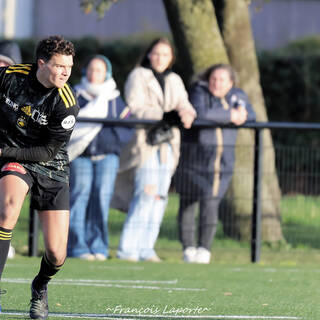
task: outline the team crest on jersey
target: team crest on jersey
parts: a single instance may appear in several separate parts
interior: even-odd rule
[[[18,118],[17,123],[18,127],[23,128],[25,127],[27,123],[26,118],[22,116],[23,117],[20,117]]]

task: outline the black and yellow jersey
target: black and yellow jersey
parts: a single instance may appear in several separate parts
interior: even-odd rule
[[[63,88],[46,88],[38,81],[36,76],[37,66],[34,64],[18,64],[12,66],[0,68],[0,147],[2,151],[1,157],[10,158],[17,160],[28,169],[45,175],[55,180],[68,182],[69,174],[69,162],[66,147],[72,132],[79,109],[75,95],[71,87],[66,83]]]

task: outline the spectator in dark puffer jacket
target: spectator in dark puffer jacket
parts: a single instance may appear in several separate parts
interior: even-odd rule
[[[184,133],[180,161],[177,172],[176,184],[177,190],[180,195],[179,222],[179,233],[184,252],[184,261],[195,263],[209,263],[211,258],[211,246],[216,230],[218,219],[218,210],[220,202],[228,188],[233,172],[235,157],[235,147],[238,130],[227,128],[198,128],[194,127]],[[197,118],[211,120],[219,124],[233,124],[237,126],[249,121],[255,121],[255,115],[248,97],[244,91],[234,86],[235,82],[235,75],[230,65],[218,64],[210,67],[203,73],[192,87],[189,94],[190,100],[197,113]],[[195,211],[199,203],[199,225],[198,240],[195,242]]]

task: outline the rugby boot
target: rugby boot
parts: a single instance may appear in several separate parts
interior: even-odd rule
[[[31,285],[31,295],[32,297],[30,301],[30,318],[33,319],[46,319],[48,316],[48,303],[47,288],[43,289],[44,290],[37,291],[33,286],[33,282]]]

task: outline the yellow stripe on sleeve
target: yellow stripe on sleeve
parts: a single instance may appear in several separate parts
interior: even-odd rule
[[[10,73],[22,73],[28,75],[29,73],[29,71],[21,70],[16,69],[18,70],[11,70],[7,69],[5,73],[9,74]]]
[[[13,65],[8,67],[8,69],[12,70],[17,69],[24,69],[31,70],[31,65],[28,65],[21,64],[17,65]]]
[[[58,91],[61,97],[65,104],[66,108],[69,108],[69,104],[62,90],[62,88],[59,88]]]
[[[72,106],[73,105],[72,100],[68,92],[64,86],[62,89],[62,90],[69,103],[69,106]]]
[[[26,67],[30,67],[33,65],[31,64],[16,64],[10,67],[17,66]]]
[[[72,105],[75,105],[76,103],[76,101],[72,92],[69,86],[67,85],[69,84],[65,84],[65,87],[69,94],[72,100]]]
[[[14,72],[26,74],[28,75],[32,65],[30,64],[17,64],[15,65],[9,66],[6,71],[7,74],[12,73],[16,73]]]

